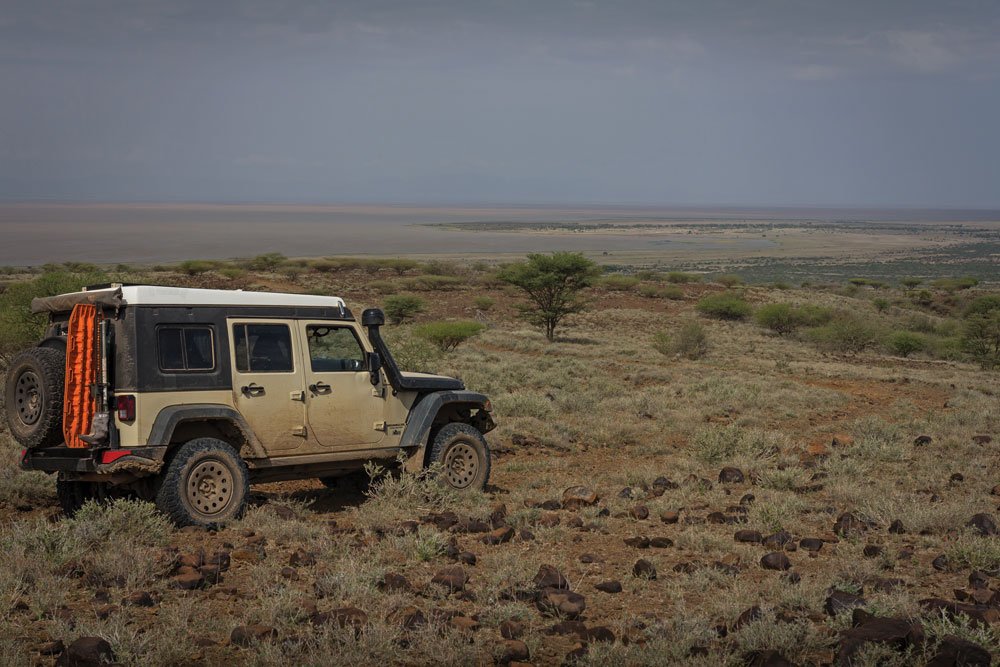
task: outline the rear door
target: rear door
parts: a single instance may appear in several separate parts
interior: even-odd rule
[[[323,448],[343,450],[371,447],[384,437],[384,388],[380,385],[372,386],[367,365],[366,350],[351,326],[330,322],[312,322],[305,320],[299,322],[301,340],[305,341],[305,375],[307,416],[312,436]]]
[[[301,361],[302,357],[294,320],[228,319],[233,375],[233,386],[235,405],[251,427],[268,454],[288,454],[301,447],[307,439],[304,375]]]

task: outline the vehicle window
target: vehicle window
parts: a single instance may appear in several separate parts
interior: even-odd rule
[[[283,324],[236,324],[234,328],[234,334],[236,366],[239,372],[290,372],[294,370],[290,328]]]
[[[365,370],[365,355],[361,346],[351,329],[343,327],[331,327],[319,325],[311,325],[306,327],[312,371],[317,372],[358,371]]]
[[[157,331],[157,342],[159,365],[160,369],[167,372],[210,371],[215,369],[214,338],[211,327],[189,326],[160,326]]]

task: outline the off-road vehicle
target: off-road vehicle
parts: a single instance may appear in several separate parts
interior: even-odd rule
[[[69,514],[88,500],[129,494],[153,501],[179,525],[215,526],[240,515],[247,503],[250,483],[306,478],[330,481],[359,472],[369,461],[402,461],[406,470],[417,471],[434,465],[442,482],[459,489],[482,489],[490,474],[490,453],[483,434],[495,428],[488,397],[468,390],[454,378],[400,371],[379,332],[385,316],[376,308],[364,310],[359,324],[341,298],[295,294],[112,285],[32,301],[32,311],[49,314],[49,328],[37,346],[19,353],[9,367],[4,407],[11,432],[24,448],[19,461],[23,468],[56,473],[58,498]]]

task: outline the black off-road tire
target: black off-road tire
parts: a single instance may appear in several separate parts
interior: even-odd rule
[[[18,353],[9,365],[5,394],[5,417],[11,434],[23,446],[29,448],[54,446],[62,443],[64,439],[62,431],[63,401],[65,378],[65,351],[49,348],[32,348]]]
[[[211,438],[198,438],[181,445],[168,462],[162,476],[156,496],[156,506],[178,526],[201,526],[207,528],[216,528],[241,516],[245,510],[250,496],[249,473],[248,467],[235,448],[223,441]]]
[[[488,444],[480,431],[469,424],[454,422],[441,427],[433,436],[429,461],[430,465],[440,464],[443,468],[440,475],[440,481],[457,490],[482,490],[488,482],[491,468],[491,456]]]

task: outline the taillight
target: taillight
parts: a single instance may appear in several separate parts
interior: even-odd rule
[[[109,464],[121,458],[132,454],[131,450],[120,449],[118,450],[104,451],[101,456],[101,464]]]
[[[136,409],[136,401],[135,396],[129,395],[121,395],[116,397],[116,403],[118,419],[125,422],[130,422],[135,419]]]

